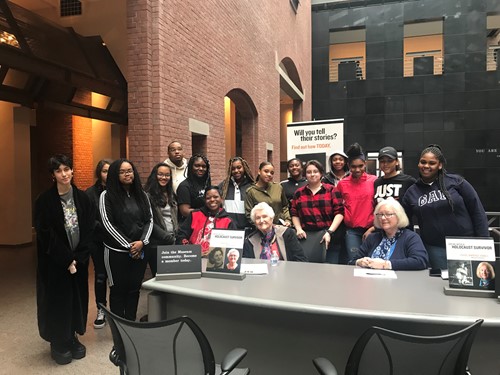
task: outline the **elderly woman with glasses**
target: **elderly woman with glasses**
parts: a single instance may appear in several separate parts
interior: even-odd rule
[[[354,258],[348,263],[367,268],[382,269],[405,270],[420,270],[428,267],[428,255],[421,239],[418,234],[406,228],[409,222],[408,218],[399,202],[391,197],[378,203],[374,211],[374,224],[379,230],[369,235],[363,243]]]

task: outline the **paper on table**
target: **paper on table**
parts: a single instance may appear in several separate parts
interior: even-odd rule
[[[257,275],[261,275],[268,274],[268,267],[267,263],[259,263],[255,264],[241,264],[241,273]]]
[[[358,268],[354,268],[354,276],[357,277],[363,277],[382,278],[397,279],[397,276],[394,270],[380,270],[374,269]]]
[[[448,280],[449,278],[449,271],[447,269],[443,269],[442,271],[441,269],[441,278],[444,280]]]

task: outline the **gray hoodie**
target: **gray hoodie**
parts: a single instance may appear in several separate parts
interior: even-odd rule
[[[165,163],[171,168],[171,177],[173,185],[173,190],[175,194],[180,183],[186,179],[186,174],[185,172],[187,168],[188,163],[187,159],[183,158],[181,167],[176,166],[168,157],[164,162]]]

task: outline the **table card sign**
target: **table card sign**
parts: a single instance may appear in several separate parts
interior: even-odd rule
[[[493,297],[495,288],[495,273],[494,269],[495,259],[494,239],[490,238],[446,237],[446,244],[447,260],[449,275],[449,284],[448,293],[445,287],[445,294],[476,296],[482,296]]]
[[[158,246],[157,251],[157,272],[156,279],[159,280],[178,279],[187,278],[197,278],[201,277],[201,245],[169,245],[167,246]]]
[[[202,276],[211,277],[237,279],[242,280],[245,275],[240,273],[241,267],[241,263],[243,252],[243,247],[245,235],[244,231],[213,229],[211,235],[206,271]]]

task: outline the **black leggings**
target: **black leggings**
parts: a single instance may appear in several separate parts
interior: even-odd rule
[[[152,277],[155,277],[157,272],[157,246],[147,246],[147,248],[144,253],[145,255],[145,259],[147,264],[149,264],[152,275]]]
[[[104,261],[104,246],[102,242],[94,242],[92,245],[91,255],[94,266],[94,286],[95,298],[97,309],[99,302],[105,306],[107,305],[107,276]]]
[[[134,259],[130,257],[128,252],[119,252],[105,248],[104,258],[110,286],[110,308],[112,312],[131,321],[135,321],[139,299],[140,290],[147,264],[145,259]]]

